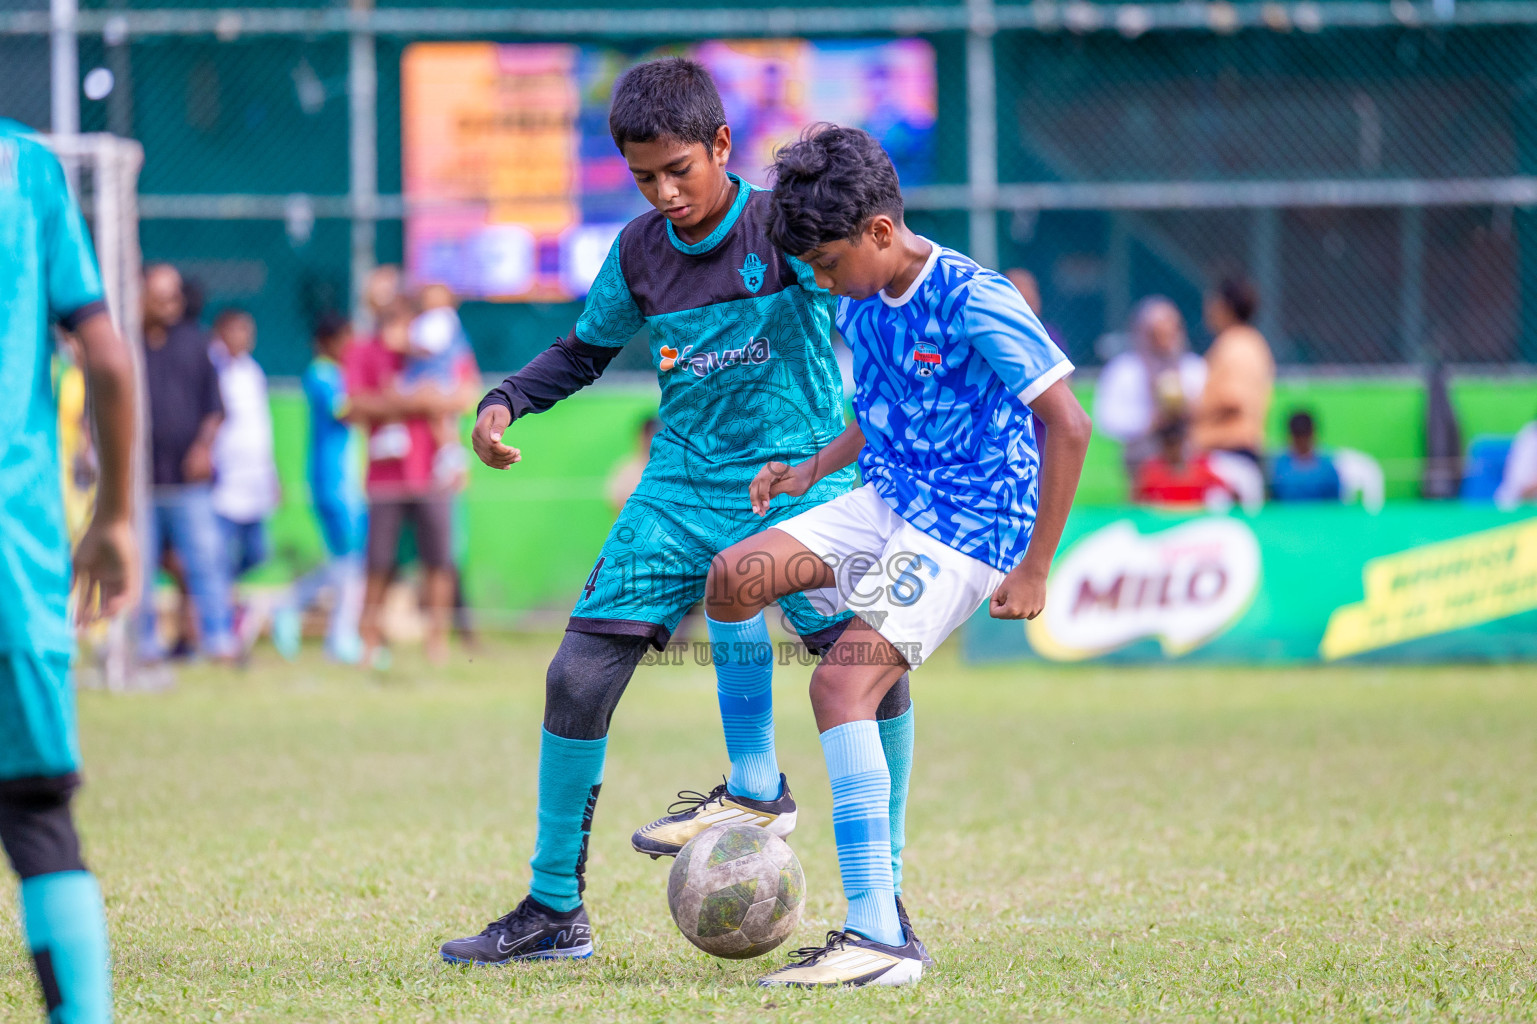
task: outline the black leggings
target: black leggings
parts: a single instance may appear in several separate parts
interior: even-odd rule
[[[85,870],[70,810],[70,800],[79,783],[78,774],[70,773],[62,776],[0,781],[0,841],[14,870],[23,879],[60,872]]]
[[[586,633],[568,630],[547,672],[544,727],[553,734],[570,739],[599,739],[607,734],[612,715],[650,641],[649,637]],[[881,701],[876,714],[881,721],[905,714],[911,705],[908,674],[904,673]]]

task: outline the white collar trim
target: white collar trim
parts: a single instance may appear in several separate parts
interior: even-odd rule
[[[903,306],[911,300],[919,288],[931,273],[937,263],[940,253],[940,247],[932,241],[922,236],[917,236],[931,246],[931,250],[921,270],[905,291],[900,296],[893,298],[888,295],[884,288],[877,293],[884,304],[888,307],[894,308]]]

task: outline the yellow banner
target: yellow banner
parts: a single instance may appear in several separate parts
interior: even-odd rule
[[[1373,559],[1363,567],[1364,601],[1338,608],[1330,617],[1319,651],[1324,660],[1334,660],[1418,638],[1481,624],[1537,608],[1537,518]]]

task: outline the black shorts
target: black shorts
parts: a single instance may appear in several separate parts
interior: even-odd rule
[[[446,495],[372,499],[369,504],[366,561],[367,571],[371,574],[388,574],[398,567],[401,530],[407,522],[412,526],[419,560],[425,569],[446,569],[452,566],[452,498]]]

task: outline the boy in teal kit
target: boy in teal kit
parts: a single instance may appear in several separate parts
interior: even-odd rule
[[[0,713],[0,842],[19,878],[24,929],[51,1024],[101,1024],[112,1017],[105,917],[99,887],[82,862],[69,802],[79,783],[72,670],[74,643],[68,611],[72,577],[58,469],[57,412],[50,379],[51,320],[79,337],[101,456],[96,512],[77,549],[73,569],[80,618],[119,613],[137,590],[135,545],[130,519],[130,456],[134,439],[132,358],[107,316],[100,276],[81,213],[69,194],[60,162],[21,125],[0,119],[0,276],[7,294],[0,309],[0,433]]]
[[[341,363],[352,336],[351,326],[341,314],[327,313],[319,319],[313,337],[315,356],[300,379],[310,414],[308,480],[315,518],[327,553],[327,562],[296,581],[284,605],[273,616],[273,643],[284,657],[292,660],[298,656],[302,631],[302,614],[327,586],[334,592],[325,644],[326,654],[338,662],[355,665],[362,657],[362,643],[358,629],[364,595],[363,551],[366,537],[366,514],[353,446],[354,432],[347,420],[350,410]]]
[[[594,947],[581,895],[587,838],[601,781],[609,719],[646,647],[662,647],[686,611],[702,598],[711,558],[761,526],[744,499],[747,484],[767,459],[808,458],[843,431],[841,379],[830,344],[831,297],[815,285],[810,267],[775,250],[766,233],[769,194],[726,172],[731,140],[718,92],[705,69],[690,60],[664,59],[632,67],[616,84],[610,129],[641,191],[656,209],[631,222],[615,241],[573,332],[485,397],[473,435],[476,453],[487,465],[505,470],[523,457],[501,439],[510,422],[523,415],[542,411],[594,380],[635,333],[647,326],[661,390],[660,423],[645,474],[617,520],[580,592],[564,639],[549,669],[539,768],[538,828],[530,896],[479,935],[445,943],[441,954],[451,962],[503,964],[515,959],[589,956]],[[731,766],[729,781],[707,793],[685,795],[677,811],[635,832],[631,845],[652,857],[671,856],[708,823],[727,820],[756,823],[783,836],[795,827],[796,806],[775,761],[770,687],[774,658],[762,615],[741,622],[710,625],[720,671],[718,696]],[[781,605],[792,625],[812,650],[823,650],[850,621],[797,594]],[[911,761],[912,718],[904,681],[894,687],[879,716],[890,738],[892,763]],[[853,473],[841,468],[779,514],[814,506],[848,490]],[[899,852],[902,791],[893,798],[893,849]]]

